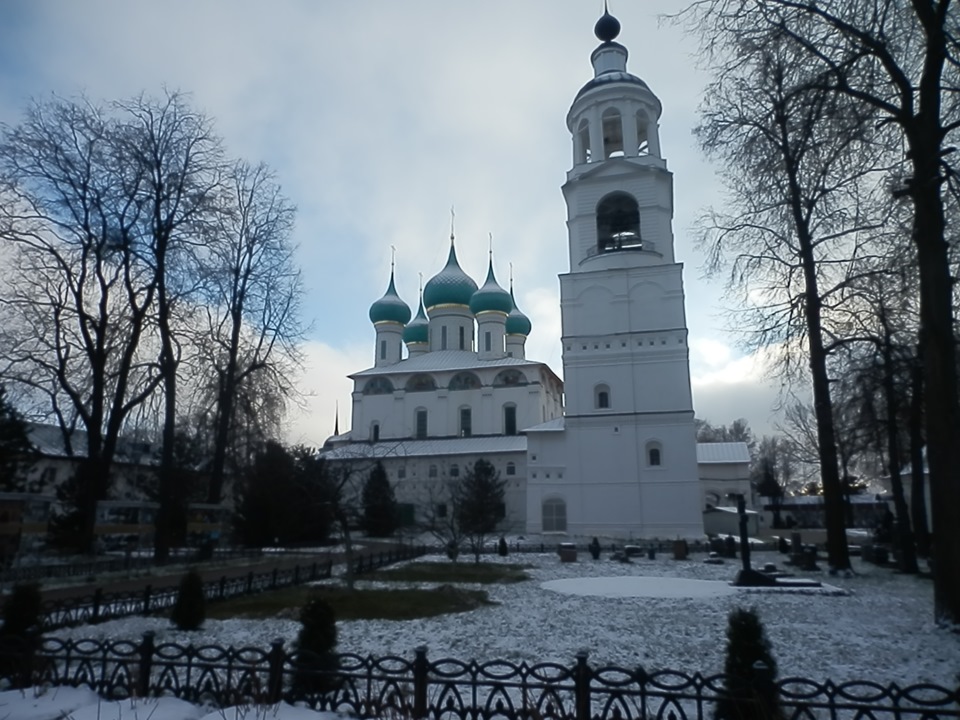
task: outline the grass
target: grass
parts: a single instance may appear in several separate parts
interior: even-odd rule
[[[497,564],[477,563],[463,562],[412,563],[399,567],[378,571],[373,579],[384,581],[454,583],[478,583],[483,584],[502,583],[506,584],[521,582],[529,579],[524,566],[512,564]]]

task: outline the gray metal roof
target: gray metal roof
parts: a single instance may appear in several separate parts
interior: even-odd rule
[[[484,436],[461,438],[385,441],[374,443],[352,443],[321,451],[320,456],[329,460],[348,460],[394,458],[409,458],[439,456],[470,455],[513,452],[518,453],[526,453],[527,441],[523,435],[515,436]]]
[[[701,464],[718,463],[750,463],[751,459],[748,447],[745,442],[719,442],[715,443],[697,443],[697,462]]]
[[[522,432],[540,432],[563,431],[565,427],[565,418],[561,416],[525,429]]]
[[[487,368],[543,368],[555,375],[546,363],[510,357],[492,360],[479,360],[476,353],[471,351],[447,350],[426,353],[405,359],[395,364],[369,368],[347,376],[353,378],[381,375],[443,371],[476,370]]]

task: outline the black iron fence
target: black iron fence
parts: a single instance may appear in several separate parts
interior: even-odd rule
[[[45,639],[27,670],[18,676],[9,671],[10,652],[0,648],[0,665],[18,685],[39,684],[86,686],[108,699],[170,695],[192,702],[226,706],[249,703],[271,704],[283,700],[364,718],[391,717],[443,720],[711,720],[718,702],[731,695],[724,676],[591,665],[585,652],[578,654],[573,663],[466,662],[451,658],[429,659],[426,648],[418,648],[412,657],[340,655],[338,670],[323,672],[306,670],[304,658],[278,640],[268,648],[197,647],[168,643],[156,644],[153,633],[145,633],[140,641],[112,641]],[[795,677],[774,681],[762,672],[736,690],[741,702],[759,703],[761,698],[776,698],[763,714],[747,711],[740,716],[801,720],[927,720],[960,717],[960,690],[927,683],[913,685],[883,684],[869,681],[821,682]]]
[[[82,597],[44,602],[42,627],[45,632],[61,628],[133,616],[154,614],[171,611],[179,591],[177,587],[156,588],[147,583],[141,590],[122,592],[106,592],[101,587]],[[230,577],[224,576],[204,583],[205,598],[212,602],[279,589],[330,578],[333,572],[333,562],[329,561],[306,563],[259,573],[249,572],[245,576]],[[359,554],[350,562],[353,573],[359,575],[404,560],[421,556],[427,552],[423,547],[400,546],[384,551]]]

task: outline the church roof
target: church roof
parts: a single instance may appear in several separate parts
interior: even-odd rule
[[[751,459],[748,447],[745,442],[717,442],[715,443],[697,443],[697,462],[702,464],[715,463],[750,463]]]
[[[471,298],[478,288],[477,284],[460,267],[451,236],[451,244],[447,262],[443,269],[429,280],[423,289],[422,300],[428,312],[435,307],[445,305],[456,305],[469,306]]]
[[[407,373],[464,370],[474,370],[488,368],[544,368],[553,373],[546,363],[511,357],[489,360],[479,360],[475,351],[447,350],[426,353],[405,359],[398,363],[386,366],[374,367],[349,375],[350,378]]]
[[[565,427],[565,419],[561,416],[523,430],[524,433],[533,432],[540,432],[563,431]]]
[[[502,453],[511,452],[522,453],[526,451],[527,441],[523,435],[507,436],[477,436],[466,438],[455,438],[383,441],[375,443],[360,442],[343,445],[322,452],[321,456],[328,460],[380,459],[394,457],[404,458]]]

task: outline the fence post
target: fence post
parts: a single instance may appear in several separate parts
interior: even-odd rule
[[[100,616],[100,610],[102,602],[103,590],[98,587],[94,592],[92,615],[91,623],[96,624],[95,623],[99,622]]]
[[[152,592],[152,585],[148,584],[144,587],[143,603],[143,615],[148,615],[150,611],[151,598]]]
[[[414,673],[414,693],[413,720],[421,720],[427,717],[427,699],[428,671],[427,648],[424,644],[415,648],[415,657],[413,669]]]
[[[268,654],[268,662],[269,666],[268,675],[268,697],[267,702],[272,705],[280,702],[282,696],[283,682],[283,665],[285,657],[285,653],[283,647],[284,641],[281,639],[275,639],[271,644],[271,648]]]
[[[149,696],[150,686],[150,679],[152,667],[152,660],[155,646],[154,645],[155,631],[145,631],[142,636],[142,641],[139,648],[139,666],[136,692],[138,697],[145,698]]]
[[[772,669],[763,660],[758,660],[752,665],[751,680],[753,695],[758,706],[757,711],[760,717],[775,717],[772,713],[776,712],[776,691]]]
[[[590,720],[591,713],[590,682],[591,671],[587,663],[588,653],[586,650],[581,650],[576,655],[576,664],[574,672],[575,690],[575,716],[576,720]]]

